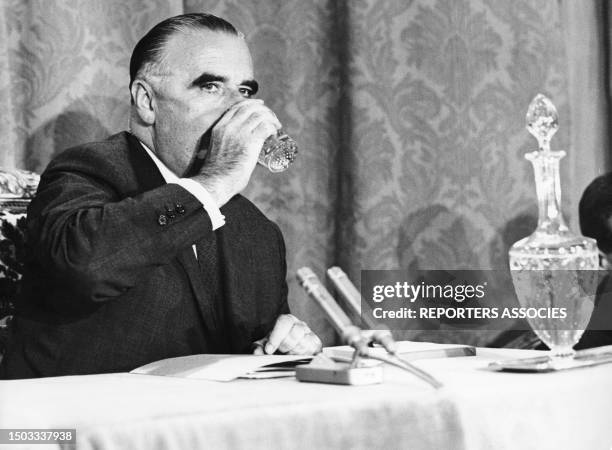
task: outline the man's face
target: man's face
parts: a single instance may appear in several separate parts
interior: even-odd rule
[[[154,150],[160,159],[174,172],[179,176],[183,176],[194,160],[202,144],[207,145],[201,138],[232,105],[249,97],[257,91],[257,84],[253,79],[253,72],[251,56],[244,39],[235,35],[207,30],[197,30],[186,33],[175,33],[168,41],[164,50],[164,60],[161,66],[161,75],[153,77],[155,120],[153,128],[153,142]]]

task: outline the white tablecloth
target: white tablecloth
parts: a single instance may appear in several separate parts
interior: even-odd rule
[[[478,349],[478,356],[420,361],[415,363],[432,373],[446,384],[438,392],[408,374],[388,369],[385,384],[359,387],[301,383],[294,379],[242,380],[222,383],[198,380],[125,374],[62,377],[33,380],[0,381],[0,428],[77,428],[77,449],[143,449],[256,448],[428,449],[612,449],[612,365],[549,374],[518,374],[489,372],[485,368],[489,360],[526,355],[520,351]]]

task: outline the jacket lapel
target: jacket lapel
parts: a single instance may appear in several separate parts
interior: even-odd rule
[[[183,267],[191,285],[194,296],[203,321],[211,335],[219,328],[210,299],[206,298],[206,288],[194,253],[192,247],[188,247],[179,252],[176,257],[179,262]],[[137,138],[130,133],[126,133],[129,146],[129,155],[131,164],[137,181],[139,192],[135,192],[133,195],[151,190],[164,185],[165,181],[155,164],[142,146]]]
[[[165,181],[154,162],[150,157],[142,146],[137,138],[130,133],[126,132],[129,151],[129,159],[136,179],[138,191],[130,195],[134,195],[148,191],[164,185]]]
[[[239,221],[241,217],[239,195],[230,200],[221,210],[226,217],[226,224],[218,230],[218,244],[221,248],[221,264],[224,298],[224,308],[227,329],[226,335],[230,342],[233,352],[249,352],[251,343],[255,340],[253,335],[261,332],[257,329],[253,330],[253,324],[260,324],[260,312],[257,306],[256,276],[253,269],[256,263],[252,245],[249,241],[250,235],[248,228],[249,224],[243,224]]]

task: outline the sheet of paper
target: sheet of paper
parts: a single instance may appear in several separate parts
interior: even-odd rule
[[[404,341],[397,341],[397,352],[404,360],[428,359],[439,358],[465,356],[474,356],[477,350],[471,346],[456,344],[442,344],[426,342]],[[327,347],[322,350],[329,357],[339,360],[349,360],[353,354],[353,348],[349,346],[337,346],[335,347]],[[381,355],[387,354],[384,348],[376,346],[372,351]]]
[[[282,378],[286,378],[295,377],[296,373],[295,369],[291,370],[275,371],[265,371],[257,370],[253,372],[248,373],[239,377],[239,378],[244,379],[263,379]]]
[[[214,381],[230,381],[262,368],[271,364],[276,364],[307,360],[312,358],[301,355],[264,355],[260,356],[250,355],[199,354],[162,360],[134,369],[129,373],[202,379]]]
[[[522,372],[546,372],[567,370],[612,363],[612,345],[604,346],[580,350],[575,353],[573,357],[554,359],[547,353],[541,356],[497,361],[490,363],[488,369],[499,371]]]

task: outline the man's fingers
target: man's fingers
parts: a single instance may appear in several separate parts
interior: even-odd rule
[[[309,346],[308,351],[309,349],[309,354],[316,354],[321,352],[323,347],[322,342],[319,337],[315,333],[311,331],[312,332],[308,335],[307,336],[307,341]]]
[[[237,131],[238,130],[245,130],[252,131],[257,125],[263,121],[269,122],[276,128],[280,128],[281,125],[273,112],[261,102],[254,103],[255,100],[247,102],[241,102],[237,108],[229,110],[226,114],[229,117],[223,117],[216,126],[223,127],[229,130]]]
[[[263,338],[256,341],[252,343],[253,353],[255,355],[263,355],[265,354],[264,349],[264,347],[267,341],[267,338]]]
[[[303,341],[305,347],[304,354],[316,354],[322,351],[322,343],[320,339],[314,332],[310,331],[305,337]]]
[[[265,355],[265,353],[263,347],[263,346],[256,345],[254,348],[253,353],[253,355],[262,356],[260,355]]]
[[[308,331],[301,340],[294,348],[289,351],[290,354],[303,355],[311,355],[316,354],[320,352],[322,348],[322,343],[318,336],[308,328]]]
[[[240,111],[246,106],[250,105],[255,104],[263,105],[263,100],[259,99],[246,99],[233,105],[227,110],[223,114],[214,126],[222,127],[224,126],[235,117],[236,114]]]
[[[268,337],[268,341],[265,347],[265,353],[269,354],[273,354],[278,348],[288,334],[295,323],[300,321],[294,316],[290,314],[284,314],[279,316],[276,322],[272,331]]]
[[[263,143],[269,136],[276,135],[278,130],[272,125],[268,122],[262,122],[253,130],[252,135],[253,139],[257,139],[261,140],[263,147]],[[259,150],[256,154],[259,155]]]
[[[278,348],[282,353],[288,353],[292,351],[297,346],[302,342],[306,333],[310,331],[307,325],[303,322],[299,321],[300,322],[295,323],[285,338],[280,344]]]
[[[241,124],[241,128],[251,133],[255,133],[260,126],[264,125],[268,127],[275,134],[280,127],[280,122],[272,116],[271,111],[256,111],[246,118],[244,122]]]
[[[272,331],[267,338],[260,339],[254,343],[254,354],[272,354],[277,350],[283,353],[310,355],[319,353],[322,348],[322,343],[318,336],[309,328],[307,324],[301,321],[294,316],[289,314],[279,316]],[[261,348],[261,352],[257,347]]]
[[[250,111],[246,112],[244,118],[242,115],[240,118],[242,121],[242,126],[243,128],[252,132],[258,125],[262,123],[266,123],[272,126],[276,130],[281,128],[281,124],[280,122],[271,110],[264,105],[260,105],[262,107],[254,108]]]

